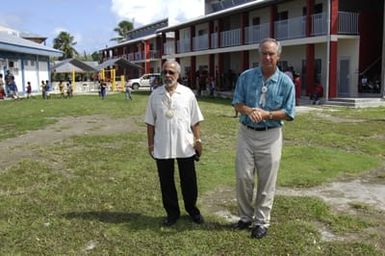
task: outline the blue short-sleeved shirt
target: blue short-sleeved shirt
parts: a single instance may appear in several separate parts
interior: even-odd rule
[[[233,98],[232,105],[241,103],[253,108],[260,108],[269,111],[283,110],[288,115],[289,120],[293,120],[295,115],[295,88],[291,79],[277,68],[275,73],[267,80],[264,83],[267,88],[265,106],[260,106],[260,98],[262,93],[261,91],[263,84],[263,75],[260,67],[245,70],[238,78]],[[254,124],[247,115],[242,114],[240,117],[240,122],[246,125],[260,128],[268,126],[269,127],[276,127],[284,125],[282,120],[265,120]]]

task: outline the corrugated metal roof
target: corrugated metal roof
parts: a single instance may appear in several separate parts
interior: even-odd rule
[[[97,70],[96,65],[94,66],[92,62],[86,62],[71,58],[61,61],[55,62],[55,64],[50,68],[56,73],[69,73],[73,71],[78,72],[84,73],[87,72],[96,72]]]
[[[59,50],[36,43],[32,41],[15,36],[9,34],[5,32],[0,32],[0,50],[4,51],[15,52],[30,54],[45,56],[60,57],[63,53]]]

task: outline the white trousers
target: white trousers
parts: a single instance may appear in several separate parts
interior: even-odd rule
[[[240,218],[243,222],[255,222],[255,225],[267,227],[270,225],[270,216],[274,198],[277,176],[279,168],[282,151],[282,128],[276,128],[263,131],[256,131],[248,128],[241,124],[239,128],[236,158],[236,186],[237,200]],[[257,181],[256,188],[256,196],[254,193],[255,181]]]

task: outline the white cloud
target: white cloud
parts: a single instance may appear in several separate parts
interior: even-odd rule
[[[111,11],[117,16],[117,22],[124,20],[134,21],[134,27],[139,27],[165,18],[169,18],[169,24],[172,25],[204,14],[204,0],[144,0],[140,1],[134,0],[112,0]]]

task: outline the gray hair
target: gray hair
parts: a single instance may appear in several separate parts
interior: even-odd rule
[[[179,75],[181,74],[181,67],[179,63],[175,60],[169,60],[165,61],[163,65],[163,70],[165,66],[168,65],[175,65],[176,70]]]
[[[282,47],[279,41],[273,38],[264,38],[259,44],[259,49],[261,46],[262,45],[267,42],[272,42],[276,44],[277,46],[277,51],[278,55],[280,55],[282,51]]]

